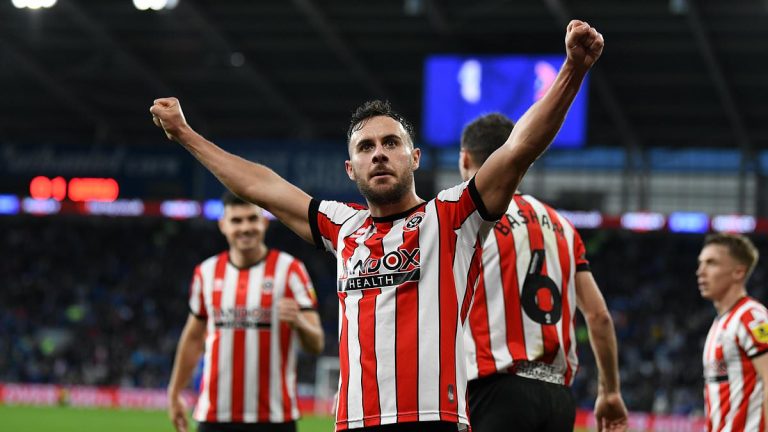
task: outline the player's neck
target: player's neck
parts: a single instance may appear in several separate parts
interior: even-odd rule
[[[268,249],[264,243],[260,243],[256,248],[245,250],[239,250],[234,248],[230,248],[229,253],[229,261],[235,266],[239,268],[245,268],[250,267],[258,263],[264,259],[268,251]]]
[[[368,207],[373,217],[385,217],[402,213],[415,207],[424,202],[413,190],[397,202],[385,204],[378,204],[367,201]]]
[[[725,295],[721,298],[713,302],[718,315],[722,315],[732,309],[735,304],[744,297],[746,297],[747,293],[745,287],[742,285],[737,285],[728,290]]]

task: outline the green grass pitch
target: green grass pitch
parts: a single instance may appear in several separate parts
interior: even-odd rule
[[[3,431],[26,432],[42,432],[46,431],[67,432],[99,431],[120,432],[170,432],[174,431],[164,411],[154,411],[57,407],[7,406],[0,405],[0,427]],[[331,432],[335,429],[333,419],[328,417],[304,417],[299,421],[298,432]],[[576,429],[575,432],[587,432],[586,430]]]
[[[99,409],[56,407],[8,406],[0,405],[0,430],[19,432],[42,432],[46,431],[67,432],[101,431],[118,432],[173,432],[174,430],[164,411],[123,410],[119,409]],[[299,421],[298,432],[332,432],[334,424],[333,419],[329,417],[306,417]]]

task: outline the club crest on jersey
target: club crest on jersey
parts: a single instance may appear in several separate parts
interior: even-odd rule
[[[418,227],[425,217],[426,216],[424,212],[418,212],[411,215],[406,219],[403,230],[406,231],[412,231],[418,228]]]
[[[272,278],[269,278],[264,281],[262,285],[262,289],[263,293],[271,293],[273,289],[274,285],[274,282]]]
[[[763,344],[768,343],[768,322],[752,321],[749,326],[751,332],[756,341]]]

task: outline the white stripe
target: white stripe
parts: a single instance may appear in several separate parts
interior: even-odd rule
[[[278,306],[281,299],[284,298],[288,269],[292,261],[291,257],[286,254],[281,253],[278,257],[276,264],[274,278],[272,312],[271,316],[272,324],[270,331],[270,421],[275,422],[285,422],[283,409],[282,374],[281,366],[282,360],[282,352],[280,342],[280,335],[281,323],[279,319]]]
[[[258,421],[259,355],[258,338],[259,328],[248,328],[246,331],[244,355],[245,374],[244,391],[245,395],[244,400],[244,414],[243,418],[244,422],[254,422]],[[263,282],[265,263],[261,264],[251,269],[246,300],[246,306],[249,311],[258,309],[260,305],[260,299]]]
[[[217,420],[221,422],[226,422],[231,421],[233,367],[233,342],[234,330],[230,328],[223,328],[218,331],[220,336],[219,341],[218,373],[219,371],[217,410]],[[238,276],[239,271],[235,267],[228,263],[226,267],[221,296],[221,310],[230,310],[235,307]]]
[[[377,299],[375,315],[376,326],[375,331],[375,349],[377,366],[377,378],[382,419],[381,424],[394,423],[397,418],[397,395],[396,374],[397,368],[408,367],[408,365],[397,365],[396,360],[396,340],[397,336],[396,327],[397,318],[396,311],[397,302],[396,295],[398,290],[390,288],[382,290]],[[397,250],[403,243],[402,231],[393,227],[383,241],[383,251],[384,255]]]
[[[348,354],[349,374],[348,389],[347,393],[348,397],[348,419],[353,420],[362,419],[363,415],[362,384],[362,375],[360,358],[361,354],[358,321],[359,311],[358,304],[362,296],[362,291],[348,291],[346,301],[346,317],[348,325]]]
[[[207,335],[205,343],[204,364],[202,379],[202,384],[203,390],[199,396],[194,415],[195,420],[200,421],[204,421],[210,408],[210,375],[212,360],[212,348],[215,335],[215,329],[213,325],[212,315],[213,311],[212,306],[212,290],[215,267],[217,257],[214,256],[204,261],[200,266],[200,270],[202,282],[201,289],[203,292],[203,299],[209,313],[209,317],[206,323]]]
[[[439,412],[439,393],[440,353],[439,336],[440,332],[439,311],[439,285],[434,283],[439,280],[439,257],[440,249],[436,243],[428,247],[421,248],[421,279],[418,294],[419,310],[418,325],[419,332],[418,343],[418,399],[419,419],[427,422],[429,418],[424,414]],[[425,209],[425,220],[420,224],[419,237],[420,244],[427,242],[435,242],[439,237],[440,241],[447,241],[447,239],[440,238],[435,201],[430,201]],[[425,289],[421,289],[423,280]],[[441,223],[449,223],[447,220]]]
[[[577,305],[575,276],[577,272],[574,250],[576,239],[576,233],[574,229],[568,221],[561,214],[557,213],[560,224],[563,228],[567,246],[570,271],[568,278],[568,283],[567,296],[569,304],[570,322],[566,323],[570,342],[570,348],[567,354],[567,363],[571,368],[571,380],[565,384],[570,386],[574,380],[579,364],[576,349],[577,343],[574,323]]]
[[[485,243],[483,254],[484,277],[486,298],[486,305],[488,312],[489,335],[491,350],[497,370],[505,369],[511,365],[512,359],[507,343],[507,322],[513,318],[506,316],[506,301],[512,301],[504,296],[499,247],[495,233],[491,233]]]
[[[755,386],[750,396],[749,394],[747,416],[745,424],[745,431],[752,431],[759,430],[759,426],[763,413],[762,407],[763,393],[763,384],[760,375],[757,373]]]

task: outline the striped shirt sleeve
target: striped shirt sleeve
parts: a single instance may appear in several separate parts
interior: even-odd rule
[[[199,265],[195,268],[192,280],[190,285],[188,306],[191,314],[192,314],[199,319],[204,320],[209,316],[206,308],[203,287],[201,270]]]
[[[753,358],[768,351],[768,314],[764,308],[752,307],[741,316],[741,320],[742,331],[739,332],[738,343],[748,357]]]
[[[589,262],[586,257],[586,249],[581,237],[579,233],[574,228],[574,244],[573,242],[575,262],[577,272],[580,271],[590,271]]]
[[[315,310],[317,306],[317,300],[315,291],[312,283],[304,264],[295,258],[288,270],[288,287],[290,294],[296,301],[302,310]]]
[[[325,250],[335,254],[340,231],[345,222],[354,216],[363,209],[353,204],[347,204],[334,201],[320,201],[312,198],[308,211],[308,218],[314,242],[318,249]]]

